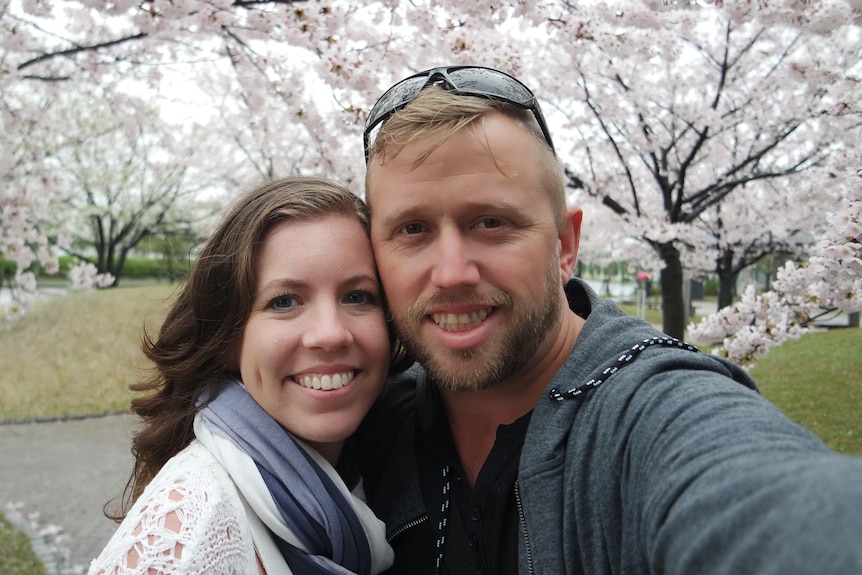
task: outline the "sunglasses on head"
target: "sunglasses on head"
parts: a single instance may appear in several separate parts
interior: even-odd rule
[[[474,96],[500,101],[531,111],[534,116],[551,151],[555,153],[553,143],[538,101],[533,94],[522,82],[511,76],[495,69],[476,66],[448,66],[430,69],[411,76],[395,84],[381,96],[372,108],[366,120],[364,131],[364,150],[366,162],[368,162],[371,133],[376,127],[384,122],[393,114],[413,101],[423,89],[431,85],[439,85],[444,89],[459,95]]]

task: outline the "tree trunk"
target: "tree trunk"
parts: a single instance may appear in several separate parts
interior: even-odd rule
[[[726,249],[716,261],[716,272],[719,283],[717,308],[718,310],[731,305],[736,294],[736,285],[740,271],[734,269],[734,252]]]
[[[122,246],[119,251],[119,256],[116,261],[114,267],[115,269],[111,272],[114,277],[114,282],[112,283],[112,287],[116,287],[119,286],[126,260],[129,252],[131,248],[124,246]]]
[[[674,246],[673,241],[656,245],[659,255],[664,263],[664,267],[661,271],[660,280],[662,295],[663,330],[667,335],[683,340],[686,318],[683,291],[683,276],[679,250]]]

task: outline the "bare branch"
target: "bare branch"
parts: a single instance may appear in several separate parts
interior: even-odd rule
[[[17,70],[22,70],[33,65],[56,58],[71,56],[82,52],[95,51],[129,42],[138,40],[147,36],[147,33],[142,32],[137,34],[118,39],[85,46],[80,46],[56,52],[47,53],[22,63],[17,66]]]
[[[614,149],[616,155],[625,171],[633,201],[634,208],[637,215],[640,215],[639,201],[633,175],[619,147],[599,111],[594,103],[591,99],[586,79],[582,73],[581,77],[585,96],[585,101],[599,123],[608,140]]]

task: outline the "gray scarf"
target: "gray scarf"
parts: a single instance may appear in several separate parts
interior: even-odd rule
[[[349,572],[364,575],[370,575],[372,562],[369,542],[363,527],[352,506],[331,479],[297,441],[276,422],[251,396],[238,381],[230,381],[219,391],[217,396],[199,411],[198,420],[214,435],[227,439],[252,459],[286,526],[305,549],[300,548],[273,533],[273,539],[293,572],[332,574]],[[198,404],[205,404],[212,394],[204,392]]]

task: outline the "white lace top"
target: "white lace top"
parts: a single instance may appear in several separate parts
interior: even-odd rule
[[[115,575],[161,573],[204,574],[257,574],[261,572],[256,556],[253,532],[260,531],[253,526],[238,492],[228,473],[205,447],[197,441],[193,442],[170,460],[145,489],[103,551],[90,567],[89,575]],[[279,573],[289,573],[287,566],[283,566]]]

